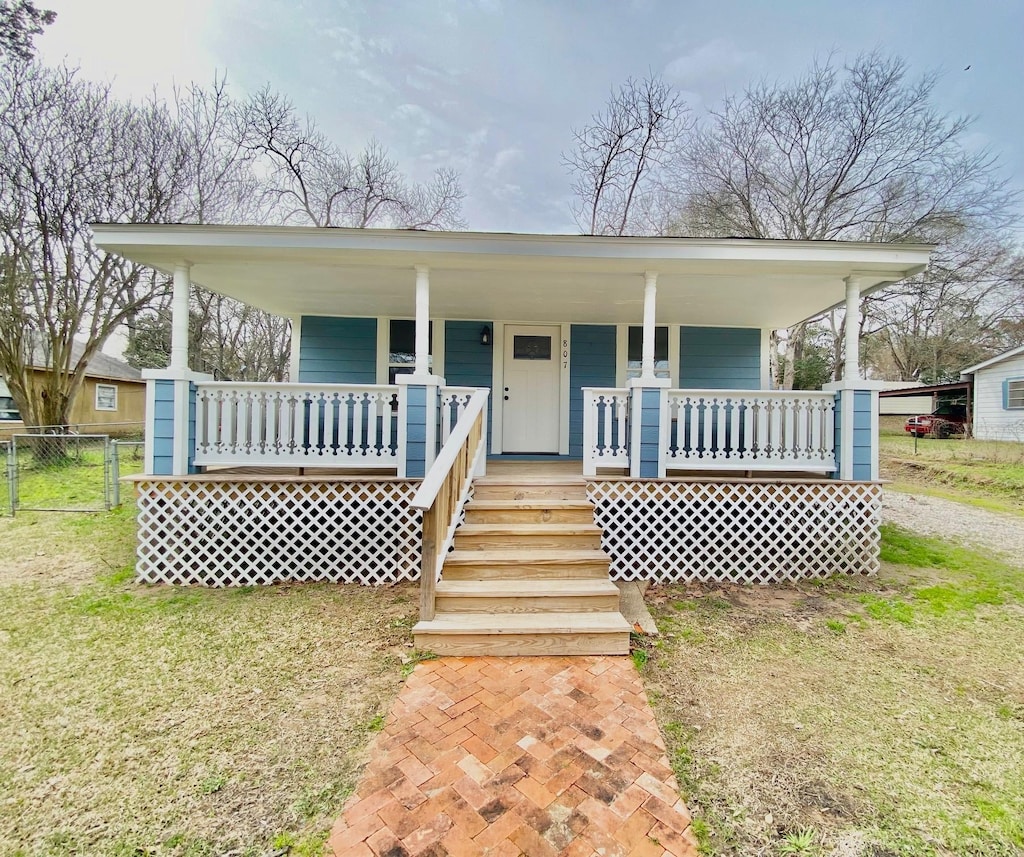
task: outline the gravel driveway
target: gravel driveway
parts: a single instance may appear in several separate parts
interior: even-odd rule
[[[1020,564],[1024,563],[1024,517],[990,511],[948,500],[934,497],[901,493],[886,489],[883,493],[883,520],[923,534],[945,537],[976,547],[1001,553]]]

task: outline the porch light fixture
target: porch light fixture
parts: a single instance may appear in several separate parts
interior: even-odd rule
[[[480,341],[481,345],[486,346],[490,344],[491,340],[491,330],[490,326],[485,324],[481,330],[480,337]]]

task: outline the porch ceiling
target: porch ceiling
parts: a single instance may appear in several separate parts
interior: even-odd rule
[[[636,323],[642,321],[644,270],[658,271],[657,317],[660,323],[778,328],[789,326],[843,302],[846,276],[859,275],[862,295],[922,270],[931,252],[930,246],[736,239],[635,238],[308,228],[98,224],[93,227],[97,243],[104,249],[170,274],[182,262],[191,263],[191,280],[209,289],[280,315],[414,316],[414,265],[429,266],[431,317],[534,322]]]

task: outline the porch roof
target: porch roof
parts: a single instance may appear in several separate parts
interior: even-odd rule
[[[169,274],[184,261],[190,264],[193,283],[283,316],[322,315],[411,317],[414,313],[414,265],[430,268],[430,315],[441,318],[533,322],[639,323],[642,319],[644,271],[658,271],[657,319],[659,323],[776,328],[788,327],[843,302],[846,276],[859,276],[862,295],[923,270],[932,249],[929,245],[785,240],[583,236],[300,227],[212,226],[169,224],[95,224],[93,230],[99,247]]]

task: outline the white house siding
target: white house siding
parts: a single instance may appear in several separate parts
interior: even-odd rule
[[[1004,409],[1004,381],[1009,380],[1024,379],[1024,353],[986,368],[978,370],[975,374],[974,403],[974,436],[979,439],[1024,442],[1024,408]]]

